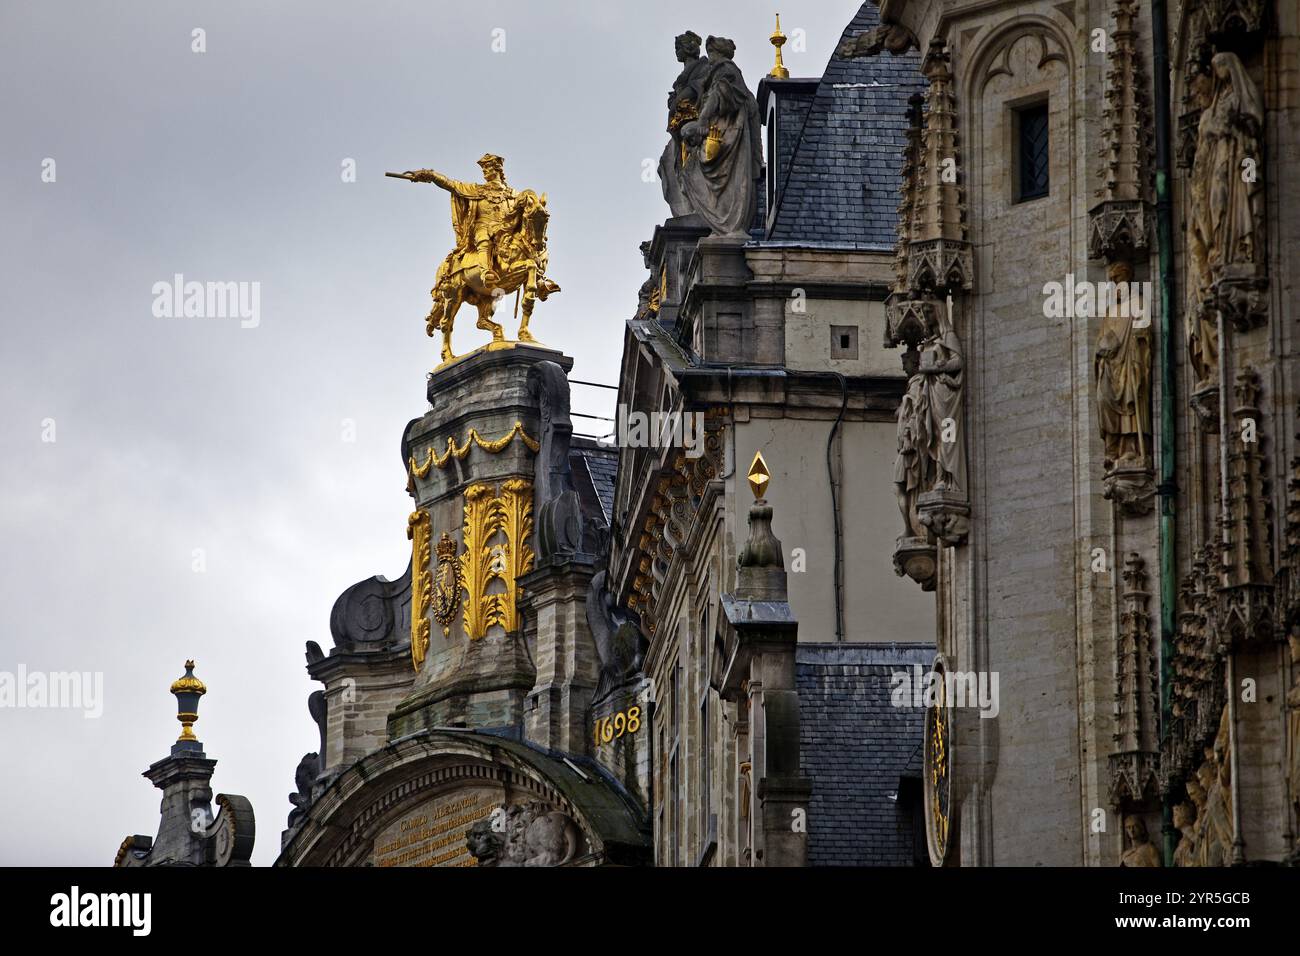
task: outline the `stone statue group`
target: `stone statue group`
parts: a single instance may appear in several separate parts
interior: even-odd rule
[[[920,342],[917,363],[899,407],[897,422],[897,454],[894,473],[896,494],[908,538],[925,539],[933,529],[918,508],[922,493],[933,491],[961,494],[966,493],[966,455],[961,433],[964,418],[963,399],[964,361],[962,345],[953,326],[950,299],[947,304],[937,303],[926,337]]]
[[[727,38],[709,36],[705,44],[706,57],[700,57],[701,38],[690,30],[676,37],[676,57],[683,66],[668,97],[668,131],[670,137],[657,168],[664,194],[674,217],[697,214],[717,237],[746,238],[757,213],[758,185],[762,170],[759,106],[734,61],[735,44]]]

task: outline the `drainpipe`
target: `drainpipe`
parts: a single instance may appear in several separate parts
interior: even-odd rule
[[[1161,614],[1160,702],[1161,708],[1160,735],[1162,741],[1169,734],[1172,718],[1170,697],[1176,605],[1176,495],[1175,472],[1176,437],[1175,396],[1176,341],[1171,192],[1169,52],[1168,45],[1167,0],[1151,0],[1156,162],[1156,217],[1160,298],[1162,319],[1160,369],[1160,480],[1158,492],[1160,502],[1159,539]],[[1172,797],[1166,793],[1162,809],[1162,835],[1164,866],[1172,866],[1176,832],[1172,817]]]

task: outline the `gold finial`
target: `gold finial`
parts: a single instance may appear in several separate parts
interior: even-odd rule
[[[789,72],[783,64],[781,48],[787,38],[781,31],[778,12],[776,16],[776,27],[769,40],[775,48],[775,64],[768,75],[773,78],[786,79],[790,76]]]
[[[191,659],[185,662],[185,674],[172,683],[169,691],[177,697],[178,709],[177,719],[182,723],[183,730],[177,741],[178,743],[197,741],[192,725],[198,720],[198,699],[207,692],[206,686],[194,675],[195,661]]]
[[[756,452],[748,472],[748,479],[751,489],[756,500],[762,499],[766,488],[770,480],[770,472],[761,451]]]

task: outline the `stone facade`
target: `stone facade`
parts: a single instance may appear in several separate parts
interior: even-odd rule
[[[972,256],[971,281],[948,286],[956,334],[965,345],[963,437],[969,457],[968,535],[937,548],[938,647],[953,667],[1000,675],[1001,712],[991,721],[954,710],[952,844],[941,862],[965,865],[1149,865],[1281,862],[1294,853],[1296,775],[1283,769],[1291,738],[1284,699],[1295,665],[1286,650],[1286,512],[1290,502],[1285,465],[1294,455],[1293,294],[1276,280],[1296,220],[1286,199],[1295,160],[1297,24],[1294,4],[1185,2],[1170,4],[1166,24],[1145,1],[938,4],[880,0],[881,21],[933,63],[926,109],[914,118],[920,136],[956,128],[935,155],[899,157],[904,194],[923,195],[938,163],[951,160],[953,196]],[[1026,130],[1044,106],[1047,185],[1041,194],[1025,192]],[[1127,315],[1123,302],[1085,299],[1105,281],[1137,284],[1145,310]],[[900,260],[915,256],[927,212],[919,200],[904,221]],[[911,278],[898,297],[926,292]],[[1050,302],[1064,288],[1065,311]]]

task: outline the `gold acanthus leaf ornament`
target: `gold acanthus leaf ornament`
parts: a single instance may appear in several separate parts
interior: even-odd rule
[[[471,640],[483,638],[491,626],[500,625],[508,634],[518,627],[517,601],[519,594],[517,579],[533,568],[534,554],[529,542],[532,532],[533,491],[531,482],[523,479],[509,479],[502,484],[502,494],[498,497],[493,486],[486,483],[473,483],[464,493],[463,552],[460,556],[460,567],[466,594],[463,604],[465,633]],[[505,590],[488,594],[488,589],[494,581],[500,581]]]
[[[472,640],[484,637],[488,626],[486,600],[486,588],[492,577],[490,568],[491,554],[487,543],[496,533],[498,526],[496,499],[491,485],[476,482],[464,492],[463,551],[460,557],[462,576],[465,583],[466,597],[463,606],[465,635]]]
[[[444,468],[453,457],[458,460],[463,460],[474,445],[489,453],[496,454],[505,449],[517,436],[533,454],[540,450],[540,442],[527,434],[522,423],[517,421],[511,430],[501,437],[489,440],[484,438],[472,426],[463,444],[458,445],[453,436],[448,436],[446,450],[440,457],[433,446],[429,446],[424,462],[417,464],[414,455],[408,459],[408,467],[414,476],[421,479],[426,478],[432,467]]]
[[[412,561],[411,656],[414,669],[418,672],[422,666],[430,644],[431,626],[428,615],[433,599],[433,575],[430,569],[430,550],[431,528],[429,512],[418,509],[408,517],[407,537],[412,541]]]
[[[500,500],[503,528],[506,538],[506,573],[500,576],[506,586],[502,623],[507,633],[515,630],[518,625],[517,613],[518,579],[532,568],[534,563],[534,553],[529,543],[533,529],[533,489],[531,483],[523,479],[511,479],[504,482]]]

